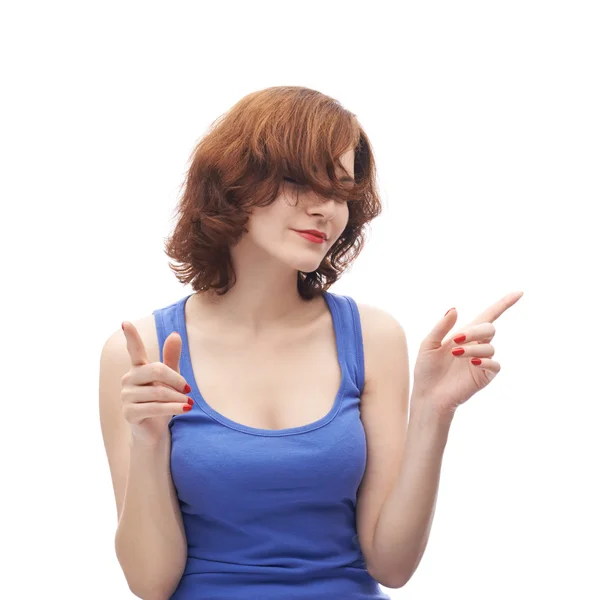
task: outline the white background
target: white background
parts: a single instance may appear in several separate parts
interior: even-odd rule
[[[496,322],[495,357],[503,367],[496,380],[458,409],[445,450],[437,509],[428,548],[416,573],[404,589],[386,590],[394,598],[528,599],[539,598],[599,599],[598,440],[598,266],[600,255],[597,213],[600,196],[600,22],[597,2],[506,1],[502,2],[123,2],[22,2],[2,7],[0,43],[2,54],[1,132],[3,399],[2,598],[133,599],[115,556],[116,507],[99,424],[98,383],[100,349],[123,320],[135,320],[188,294],[171,272],[162,249],[190,151],[212,122],[247,93],[275,85],[303,85],[332,96],[357,115],[373,144],[385,211],[372,224],[368,244],[350,271],[330,290],[389,310],[406,329],[413,368],[420,342],[450,307],[458,308],[457,329],[506,293],[523,289],[525,295]]]

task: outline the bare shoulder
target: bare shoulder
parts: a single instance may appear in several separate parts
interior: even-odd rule
[[[373,327],[386,329],[392,327],[398,330],[401,326],[400,322],[389,312],[379,307],[361,302],[356,302],[359,311],[362,324],[370,331]]]
[[[402,357],[406,351],[406,338],[404,329],[399,321],[389,312],[381,308],[369,304],[356,302],[357,306],[360,315],[365,363],[365,392],[369,392],[375,373],[375,368],[382,365],[381,359],[388,355]]]

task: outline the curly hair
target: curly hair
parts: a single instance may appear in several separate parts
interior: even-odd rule
[[[303,187],[309,187],[320,195],[348,201],[349,215],[347,226],[323,259],[318,269],[309,273],[298,272],[298,292],[303,299],[310,299],[328,289],[357,257],[365,244],[365,226],[381,213],[382,207],[376,181],[376,171],[371,145],[355,114],[342,107],[337,100],[312,89],[296,86],[277,86],[250,93],[212,123],[207,134],[197,143],[189,159],[191,163],[182,184],[183,193],[176,208],[176,226],[165,242],[165,254],[180,265],[169,262],[169,266],[180,282],[191,285],[195,291],[214,289],[218,295],[223,295],[236,283],[230,250],[247,230],[246,225],[254,206],[268,206],[278,197],[285,178],[292,177]],[[335,165],[341,165],[339,159],[350,147],[354,149],[355,185],[343,184],[335,173]],[[328,177],[327,182],[316,173],[324,168]]]

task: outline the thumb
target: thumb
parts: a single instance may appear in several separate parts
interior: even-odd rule
[[[422,346],[426,349],[435,349],[440,348],[445,338],[457,321],[457,312],[455,308],[451,308],[446,314],[435,326],[423,341]]]
[[[163,347],[163,363],[178,373],[180,373],[180,361],[182,346],[182,340],[179,334],[174,331],[166,338]]]

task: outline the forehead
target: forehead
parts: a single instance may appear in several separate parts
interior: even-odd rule
[[[341,156],[340,161],[347,171],[354,177],[354,157],[355,153],[353,147],[347,151]]]
[[[339,161],[349,175],[353,178],[355,174],[354,169],[354,157],[355,153],[353,148],[347,151],[340,157]],[[337,176],[342,178],[343,182],[346,177],[342,168],[337,164],[335,170]],[[316,174],[317,170],[316,167],[313,167],[313,170]]]

